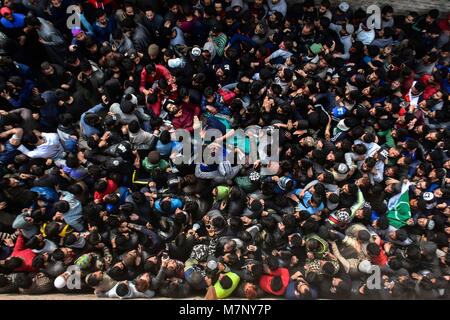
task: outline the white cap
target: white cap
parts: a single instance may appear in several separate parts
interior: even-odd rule
[[[194,47],[191,52],[192,55],[196,57],[199,57],[200,56],[202,52],[200,48],[196,47]]]
[[[372,265],[370,261],[366,260],[364,260],[360,262],[358,266],[358,270],[362,273],[370,274],[371,273],[371,269]]]
[[[430,201],[434,199],[434,194],[431,192],[425,192],[423,195],[423,199],[426,201]]]
[[[211,260],[207,263],[207,267],[211,270],[215,270],[217,267],[217,262],[215,260]]]
[[[61,275],[57,277],[54,281],[54,285],[56,289],[61,289],[65,287],[66,286],[66,282],[65,278]]]
[[[182,63],[182,59],[178,58],[174,58],[176,59],[172,59],[168,60],[168,66],[171,68],[176,68],[180,67]]]
[[[346,165],[348,164],[343,163],[339,163],[338,167],[337,165],[337,170],[340,174],[344,174],[348,173],[349,169],[350,168]]]
[[[343,2],[339,4],[338,8],[343,12],[347,12],[350,6],[349,5],[347,2]]]

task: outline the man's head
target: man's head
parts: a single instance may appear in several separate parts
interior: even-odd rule
[[[128,295],[130,291],[130,286],[129,288],[128,282],[122,282],[118,284],[116,290],[116,294],[121,298],[122,298]]]
[[[11,9],[7,7],[2,7],[0,10],[0,14],[7,20],[12,22],[13,20],[14,22],[14,17]]]
[[[248,282],[244,284],[244,294],[247,299],[256,299],[257,297],[257,288],[255,284]]]
[[[69,202],[65,200],[61,200],[54,203],[54,210],[58,212],[65,213],[69,211],[70,207]]]
[[[105,26],[108,22],[108,18],[104,10],[99,10],[97,13],[97,22],[101,25]]]
[[[435,9],[433,9],[428,12],[426,17],[426,21],[428,24],[432,24],[438,18],[440,13],[439,10]]]
[[[233,285],[232,279],[227,275],[221,275],[220,279],[219,280],[220,286],[225,290],[226,290],[230,289]]]
[[[388,21],[392,19],[394,11],[393,7],[389,5],[387,5],[383,7],[381,12],[382,16],[382,18],[384,21]]]
[[[23,261],[21,258],[17,257],[10,257],[5,260],[4,267],[9,270],[14,270],[22,266],[23,262]]]
[[[16,282],[19,288],[23,289],[27,289],[31,287],[33,281],[30,275],[25,273],[19,273],[17,276]]]
[[[99,285],[103,278],[103,272],[101,271],[97,271],[87,275],[85,279],[87,285],[91,287],[95,287]]]
[[[145,273],[144,273],[139,276],[138,277],[135,283],[136,289],[140,292],[144,292],[148,290],[150,286],[151,281],[151,277],[149,273],[147,272]]]

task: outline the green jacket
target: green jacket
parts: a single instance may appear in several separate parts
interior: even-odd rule
[[[379,137],[383,137],[385,138],[385,142],[384,145],[390,148],[391,147],[395,147],[395,141],[393,137],[392,136],[392,130],[390,129],[383,131],[376,132]]]
[[[230,296],[237,287],[240,281],[240,276],[235,273],[231,272],[227,272],[226,274],[232,281],[232,285],[229,289],[225,289],[221,287],[220,282],[218,281],[214,284],[215,292],[216,290],[216,295],[218,299],[224,299]]]
[[[162,171],[163,172],[169,167],[169,163],[166,161],[162,159],[156,164],[151,164],[148,158],[149,157],[145,157],[142,163],[143,168],[147,171],[152,175],[157,174],[158,171]]]
[[[328,242],[316,234],[311,234],[306,237],[306,241],[311,240],[313,239],[318,241],[319,243],[319,249],[316,253],[315,251],[314,253],[317,259],[319,259],[323,258],[324,254],[329,251],[329,249]]]
[[[215,200],[223,200],[228,198],[229,194],[230,188],[226,186],[217,186],[217,194],[215,198]]]

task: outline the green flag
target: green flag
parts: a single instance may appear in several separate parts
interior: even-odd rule
[[[409,182],[402,184],[401,192],[389,199],[388,204],[388,210],[387,215],[390,225],[398,229],[407,225],[407,221],[411,218],[411,213],[409,201]]]

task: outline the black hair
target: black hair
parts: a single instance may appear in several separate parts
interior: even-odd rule
[[[222,288],[226,290],[231,288],[233,284],[232,280],[231,279],[228,275],[224,275],[219,281],[220,284]]]
[[[351,291],[351,287],[349,283],[342,280],[336,288],[336,295],[337,295],[343,298],[347,297],[350,293]]]
[[[108,184],[106,180],[104,179],[99,179],[94,185],[94,190],[101,193],[102,192],[104,192],[107,188]]]
[[[52,256],[52,258],[56,261],[61,261],[63,260],[65,256],[63,251],[59,248],[57,249],[53,252],[51,256]]]
[[[117,281],[120,281],[126,273],[128,271],[124,268],[125,269],[122,269],[116,266],[114,266],[108,271],[108,275],[113,279]]]
[[[377,225],[380,230],[387,230],[390,224],[389,223],[389,219],[385,216],[381,216],[377,221]]]
[[[277,258],[273,256],[269,256],[267,259],[267,264],[270,270],[273,271],[279,268],[279,262]]]
[[[60,233],[60,228],[59,224],[55,221],[50,221],[52,222],[47,223],[44,229],[45,232],[48,238],[54,238],[58,237],[59,231]]]
[[[335,274],[336,270],[335,266],[330,262],[328,261],[323,264],[322,269],[323,273],[330,276],[334,274]]]
[[[374,256],[378,256],[380,254],[381,250],[379,246],[375,243],[369,243],[367,246],[367,251],[369,255]]]
[[[236,254],[232,253],[228,254],[228,263],[230,266],[234,266],[235,265],[239,262],[239,258]]]
[[[118,234],[115,239],[117,246],[120,247],[124,246],[128,241],[128,239],[122,234]]]
[[[254,212],[260,212],[263,208],[261,201],[260,201],[256,199],[257,200],[252,201],[251,205],[250,206],[250,210]]]
[[[86,284],[91,287],[94,287],[99,285],[100,281],[99,279],[91,275],[92,276],[86,277]]]
[[[389,261],[389,266],[393,271],[401,269],[402,265],[401,261],[398,259],[393,259]]]
[[[283,224],[287,227],[295,227],[296,223],[296,220],[294,215],[292,214],[285,214],[282,218],[282,220]]]
[[[440,13],[438,9],[431,9],[428,13],[427,15],[431,17],[432,19],[436,19],[438,18]]]
[[[408,238],[408,234],[407,234],[406,230],[402,229],[400,229],[396,231],[396,238],[400,241],[404,241]]]
[[[245,231],[239,231],[238,236],[238,238],[242,240],[244,243],[248,243],[252,241],[252,236],[249,232],[244,230]]]
[[[128,125],[128,128],[131,133],[137,133],[139,131],[140,127],[139,122],[136,120],[131,121]]]
[[[64,239],[64,245],[67,246],[73,245],[78,239],[77,238],[72,232],[71,234],[67,235]]]
[[[271,289],[275,292],[279,291],[283,288],[283,284],[282,280],[280,276],[274,276],[271,280],[270,285]]]
[[[118,284],[118,286],[116,288],[116,292],[119,297],[123,297],[129,294],[129,290],[130,290],[128,285],[127,284],[122,282],[123,283]]]
[[[21,258],[17,257],[11,257],[5,261],[4,267],[10,270],[13,270],[23,265],[23,261]]]
[[[34,257],[32,261],[32,267],[35,269],[39,269],[44,267],[45,263],[45,259],[43,255],[39,254]]]
[[[160,138],[161,143],[166,144],[170,143],[171,139],[170,132],[167,130],[163,130],[160,135],[159,140]]]
[[[222,216],[217,216],[211,220],[211,225],[215,227],[215,228],[220,230],[221,229],[225,227],[227,222],[226,221]]]
[[[27,289],[31,287],[32,283],[32,279],[30,275],[25,273],[19,273],[16,278],[16,282],[18,287],[23,289]]]
[[[169,200],[163,199],[165,200],[161,200],[160,203],[161,210],[164,212],[169,212],[171,208],[171,201]]]
[[[358,240],[365,242],[369,241],[370,237],[370,233],[366,230],[360,230],[357,235]]]
[[[421,251],[419,246],[415,245],[411,245],[406,248],[406,255],[408,259],[414,260],[418,260],[420,259]]]
[[[94,246],[101,242],[101,238],[99,233],[97,232],[99,231],[93,231],[88,235],[87,239],[88,243]]]
[[[4,274],[0,274],[0,288],[3,288],[7,286],[10,282],[10,281]]]
[[[68,212],[70,208],[68,201],[62,200],[55,202],[53,206],[55,211],[60,211],[58,212],[64,213]]]
[[[309,239],[307,243],[307,249],[313,252],[316,251],[319,247],[319,241],[315,239]]]

